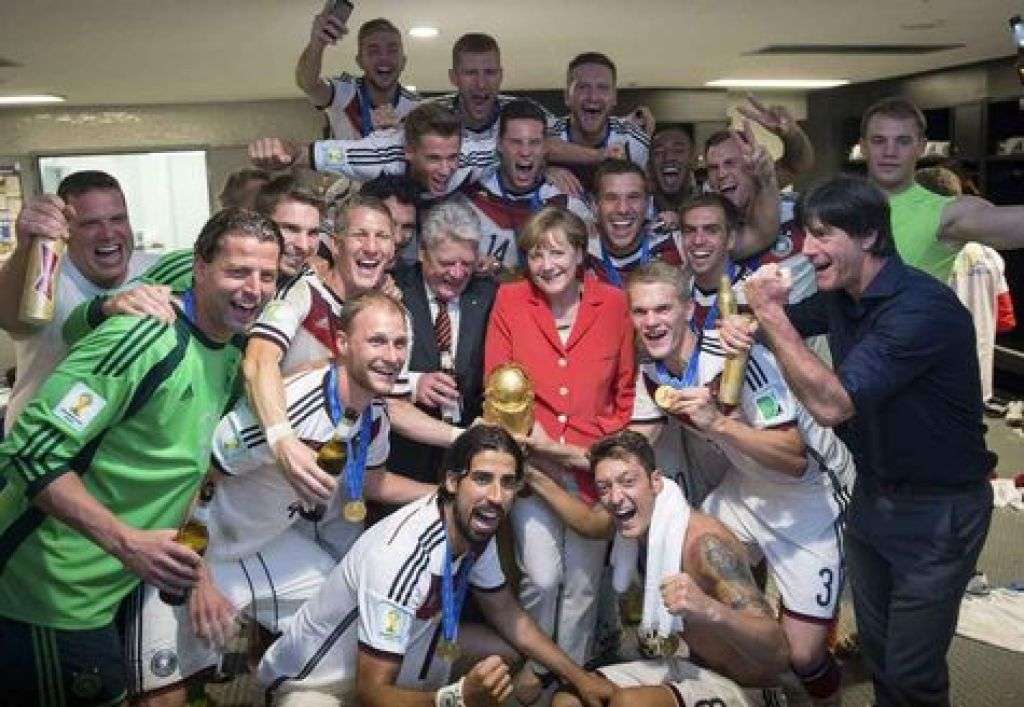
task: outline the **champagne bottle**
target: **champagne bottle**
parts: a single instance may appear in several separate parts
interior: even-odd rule
[[[726,358],[720,384],[718,397],[720,402],[728,406],[736,406],[740,400],[747,362],[749,354],[743,354]],[[738,313],[737,301],[728,275],[723,275],[720,281],[717,298],[717,304],[721,318]]]

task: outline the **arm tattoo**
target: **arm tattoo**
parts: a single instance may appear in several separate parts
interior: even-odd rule
[[[726,541],[712,534],[704,534],[699,541],[699,550],[704,572],[713,582],[713,595],[720,601],[734,610],[740,610],[750,607],[768,616],[773,615],[762,593],[758,590],[748,565]]]

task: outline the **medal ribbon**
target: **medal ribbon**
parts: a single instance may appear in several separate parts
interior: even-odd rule
[[[544,183],[543,178],[539,185],[529,193],[529,210],[531,214],[540,210],[544,205],[539,193]],[[524,195],[509,194],[504,184],[500,169],[497,173],[497,183],[503,199],[507,202],[519,203],[527,200],[520,198]],[[516,249],[518,263],[520,268],[524,268],[524,254],[519,249],[513,240],[513,245]]]
[[[373,103],[366,85],[365,77],[357,81],[361,124],[360,128],[362,137],[366,137],[374,131],[372,116]],[[397,108],[401,95],[401,91],[398,87],[395,93],[395,97],[392,103],[392,108]]]
[[[184,314],[191,323],[195,324],[196,320],[196,297],[193,289],[189,288],[182,293],[181,298]]]
[[[599,238],[602,260],[609,279],[614,286],[621,288],[625,285],[621,274],[613,263],[603,240]],[[641,245],[641,253],[639,263],[641,266],[646,264],[651,260],[650,237],[645,227],[642,238]]]
[[[446,546],[442,577],[442,638],[450,644],[454,644],[457,638],[459,621],[464,603],[468,592],[469,582],[469,574],[476,559],[472,552],[467,552],[459,566],[457,572],[453,573],[452,567],[454,560],[450,543],[446,542]]]
[[[347,457],[344,471],[347,496],[349,500],[360,500],[363,495],[363,482],[369,445],[372,434],[372,406],[368,405],[362,414],[362,421],[360,429],[354,440],[350,438],[346,440]],[[332,365],[328,370],[327,391],[328,412],[333,426],[337,427],[342,418],[343,407],[337,389],[337,367]]]

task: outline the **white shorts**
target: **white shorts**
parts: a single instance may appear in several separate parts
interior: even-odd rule
[[[784,536],[755,513],[756,504],[740,498],[737,490],[740,486],[728,479],[707,497],[703,505],[703,510],[724,523],[748,549],[752,563],[757,563],[763,556],[780,593],[784,612],[802,618],[818,622],[831,622],[835,616],[844,578],[841,544],[841,532],[837,521],[826,523],[811,537],[803,536],[798,543],[789,535]]]
[[[293,529],[288,529],[272,541],[259,553],[240,560],[208,560],[208,566],[217,587],[237,610],[257,619],[263,627],[276,635],[281,632],[304,601],[316,593],[336,563],[329,554]],[[136,694],[141,694],[178,683],[207,668],[218,666],[222,657],[221,652],[195,637],[187,603],[174,607],[163,602],[155,588],[146,586],[141,610],[136,616],[133,638],[135,645],[129,654],[136,657],[130,661]]]
[[[614,664],[600,668],[597,672],[619,687],[646,687],[663,685],[673,692],[679,707],[705,706],[710,707],[771,707],[778,704],[777,689],[743,688],[734,682],[710,670],[698,666],[682,658],[674,657]]]

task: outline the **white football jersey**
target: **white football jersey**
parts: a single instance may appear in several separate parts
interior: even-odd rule
[[[300,500],[277,464],[258,419],[249,402],[243,398],[219,423],[214,434],[212,457],[214,467],[225,474],[210,503],[210,557],[217,560],[238,559],[255,553],[289,527],[298,517]],[[331,421],[328,393],[329,367],[323,366],[302,373],[286,381],[285,390],[288,421],[301,441],[316,450],[336,435],[345,440],[356,440],[366,416],[370,416],[371,433],[366,462],[367,473],[373,473],[386,463],[390,448],[389,441],[390,426],[386,403],[376,398],[353,422],[343,417],[336,427]],[[341,505],[347,498],[342,476],[323,516],[325,521],[338,518]]]
[[[638,374],[633,418],[637,422],[661,419],[682,425],[716,445],[728,459],[732,467],[742,474],[743,502],[749,505],[753,513],[761,518],[781,535],[799,543],[802,538],[817,537],[823,528],[834,522],[846,500],[853,475],[852,456],[833,431],[816,423],[792,393],[782,376],[773,355],[762,345],[754,345],[748,361],[740,404],[734,413],[746,424],[760,430],[796,424],[807,450],[807,469],[800,478],[767,468],[732,446],[712,439],[695,428],[689,420],[669,416],[653,402],[654,392],[660,384],[655,364],[643,363]],[[709,385],[723,372],[725,357],[716,329],[707,329],[702,337],[696,385]]]
[[[373,132],[372,123],[366,123],[372,116],[372,103],[366,89],[363,77],[355,77],[347,73],[326,80],[331,90],[331,99],[327,106],[322,108],[329,121],[332,137],[336,139],[357,139]],[[397,118],[402,119],[415,107],[421,99],[416,93],[399,86],[392,104],[392,108]]]
[[[496,149],[498,137],[500,112],[508,103],[519,99],[515,96],[500,94],[496,97],[497,111],[488,124],[480,128],[473,128],[463,125],[462,134],[462,157],[468,165],[479,167],[492,167],[497,165]],[[459,98],[458,93],[451,93],[426,100],[438,103],[459,116]],[[555,118],[542,106],[535,104],[544,112],[549,127],[553,125]]]
[[[339,173],[351,179],[363,182],[372,180],[384,174],[404,175],[408,167],[405,151],[405,135],[401,128],[373,132],[365,138],[354,140],[320,140],[313,143],[314,169]],[[478,151],[479,146],[464,139],[461,144],[458,167],[449,179],[446,191],[449,195],[464,185],[478,180],[497,167],[497,159],[493,144],[485,151]]]
[[[521,265],[516,240],[517,233],[530,216],[544,206],[555,205],[568,209],[587,222],[593,222],[593,215],[583,201],[567,194],[554,185],[546,181],[528,193],[514,194],[504,188],[499,170],[465,189],[470,204],[480,219],[482,236],[479,245],[480,256],[493,256],[506,268],[514,268]]]
[[[435,655],[441,616],[441,578],[446,550],[446,535],[436,494],[407,505],[365,531],[331,574],[319,592],[301,608],[286,631],[271,645],[259,665],[258,678],[272,692],[331,687],[332,692],[354,692],[358,646],[402,661],[396,686],[422,690],[435,689],[446,682],[451,667]],[[475,591],[495,591],[506,585],[493,538],[476,561],[468,578]],[[457,558],[454,571],[465,558]]]
[[[334,358],[336,351],[336,341],[340,327],[338,318],[344,301],[328,287],[314,271],[307,266],[298,274],[280,288],[274,297],[265,306],[257,320],[250,328],[249,336],[267,340],[279,346],[284,354],[281,364],[282,373],[287,376],[309,363]]]

